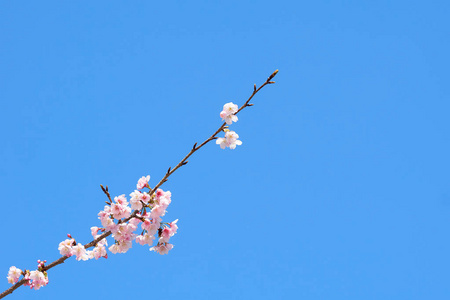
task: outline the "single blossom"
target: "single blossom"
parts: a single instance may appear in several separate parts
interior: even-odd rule
[[[128,202],[126,198],[125,194],[124,194],[114,197],[114,201],[117,203],[125,206],[128,205]]]
[[[131,213],[131,209],[129,206],[118,203],[113,203],[112,205],[111,203],[111,208],[112,214],[115,219],[120,219],[129,217]]]
[[[141,245],[146,245],[144,244],[151,245],[152,245],[155,238],[154,236],[147,233],[143,234],[145,235],[140,235],[136,237],[136,242],[140,244]]]
[[[9,283],[12,284],[16,283],[22,274],[22,270],[18,268],[14,267],[16,266],[11,266],[9,270],[7,278]]]
[[[119,253],[119,248],[118,244],[113,244],[113,245],[109,247],[109,251],[113,253],[114,254]]]
[[[142,221],[138,218],[132,218],[129,222],[129,224],[132,224],[137,227]],[[137,216],[140,217],[141,217],[139,213]]]
[[[91,230],[91,235],[95,238],[97,235],[99,228],[99,227],[94,226],[90,228]]]
[[[127,223],[123,223],[118,226],[118,230],[114,233],[113,234],[114,239],[117,241],[121,242],[125,242],[132,241],[136,235],[132,232],[138,229],[136,225],[130,223],[126,224]]]
[[[160,244],[164,243],[168,243],[171,236],[171,233],[170,228],[166,227],[161,231],[161,233],[159,241]]]
[[[132,246],[132,242],[130,241],[125,241],[121,242],[118,242],[113,245],[110,247],[109,248],[110,251],[115,254],[118,253],[126,253]]]
[[[58,249],[60,252],[60,254],[65,256],[70,257],[72,254],[72,247],[75,241],[74,239],[66,239],[60,243]]]
[[[224,138],[219,138],[216,140],[216,144],[219,144],[222,149],[224,149],[227,147],[229,147],[231,149],[235,149],[237,145],[242,145],[242,141],[238,140],[239,136],[236,132],[228,130],[227,130]]]
[[[36,290],[40,289],[43,285],[44,286],[48,284],[48,277],[43,272],[37,271],[31,271],[28,277],[31,281],[30,286],[30,288],[34,288]]]
[[[145,192],[144,191],[141,195],[141,199],[145,204],[149,204],[147,203],[149,202],[151,198],[149,194]]]
[[[150,181],[150,177],[149,175],[145,177],[144,176],[139,179],[137,185],[137,189],[139,190],[144,188],[145,187],[149,187],[148,184],[149,179]]]
[[[85,248],[82,244],[78,243],[77,245],[72,247],[72,255],[75,255],[77,260],[79,261],[81,260],[85,261],[89,259],[90,257],[89,252],[87,252]]]
[[[103,257],[107,258],[107,254],[105,246],[97,244],[97,246],[93,249],[92,254],[93,258],[97,259],[96,260],[102,257]]]
[[[134,192],[130,194],[130,199],[131,209],[134,210],[141,210],[142,208],[142,201],[141,203],[142,197],[143,192],[142,194],[140,191],[135,190]]]
[[[168,243],[164,244],[162,244],[158,243],[157,246],[153,247],[150,248],[150,251],[154,251],[162,255],[167,254],[173,247],[173,245]]]
[[[225,121],[228,125],[232,124],[232,122],[236,122],[238,121],[238,117],[234,114],[238,111],[238,106],[235,104],[231,102],[228,102],[230,103],[226,103],[223,107],[223,110],[221,111],[220,116],[224,122]]]
[[[160,222],[157,220],[155,220],[145,219],[141,226],[142,229],[147,231],[151,236],[155,235],[160,227]]]
[[[165,207],[161,205],[155,205],[152,209],[150,214],[152,218],[160,221],[161,219],[160,217],[165,215],[166,209],[165,211]]]
[[[178,220],[177,218],[176,220],[170,223],[169,222],[171,232],[171,236],[175,235],[177,232],[178,226],[175,224],[179,221]]]

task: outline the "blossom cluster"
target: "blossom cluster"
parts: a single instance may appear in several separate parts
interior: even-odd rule
[[[164,223],[162,219],[171,201],[171,192],[157,189],[155,193],[150,193],[151,189],[148,183],[150,176],[139,178],[135,191],[131,193],[129,201],[125,195],[114,196],[114,201],[109,201],[97,215],[103,227],[91,226],[91,234],[96,242],[94,250],[87,250],[85,245],[76,242],[69,233],[68,238],[60,243],[58,249],[61,255],[66,257],[75,256],[77,261],[104,258],[108,257],[106,249],[108,245],[106,238],[99,239],[104,232],[111,232],[114,242],[108,249],[112,253],[125,253],[131,248],[133,241],[141,245],[147,245],[151,246],[149,250],[154,251],[162,255],[167,254],[173,247],[169,239],[176,234],[178,228],[176,220],[170,223]],[[22,274],[27,281],[24,285],[30,285],[31,288],[38,289],[48,283],[48,276],[44,269],[44,262],[38,261],[38,271],[23,271],[13,266],[9,270],[7,278],[10,284],[17,283]],[[137,229],[142,230],[140,234],[135,233]],[[154,240],[158,240],[154,247]],[[146,187],[149,191],[143,191]],[[109,194],[106,189],[109,198]]]
[[[225,135],[223,138],[219,138],[216,140],[216,144],[220,145],[221,148],[224,149],[227,147],[231,149],[235,149],[237,145],[242,145],[242,141],[238,140],[239,136],[237,133],[228,129],[224,129]],[[220,117],[229,125],[233,123],[238,121],[238,117],[235,115],[238,111],[238,106],[231,102],[224,104],[223,109],[220,113]]]
[[[157,189],[155,193],[150,196],[150,193],[141,190],[145,188],[150,189],[148,182],[151,176],[147,176],[139,179],[136,190],[130,194],[130,200],[128,201],[125,195],[121,195],[114,198],[114,202],[107,205],[104,208],[98,215],[103,228],[92,227],[91,232],[94,238],[99,238],[97,234],[99,230],[106,231],[111,231],[115,243],[107,249],[113,253],[126,253],[132,246],[132,242],[135,241],[139,244],[152,246],[155,239],[158,238],[158,242],[156,246],[150,248],[151,251],[155,251],[160,254],[166,254],[174,247],[169,242],[169,238],[173,236],[177,230],[177,220],[170,223],[163,223],[162,218],[165,214],[167,208],[171,202],[171,191],[166,192],[161,189]],[[105,256],[106,252],[103,248],[108,244],[99,242],[95,248],[99,247],[97,257],[94,255],[95,258]],[[139,228],[143,231],[139,234],[133,233]],[[89,252],[87,252],[88,258],[91,258]],[[132,211],[135,214],[131,217]]]
[[[42,261],[38,260],[38,269],[34,271],[27,270],[23,271],[20,269],[13,266],[10,267],[7,278],[9,283],[13,284],[17,283],[21,275],[23,275],[26,282],[23,284],[31,287],[29,288],[39,289],[43,286],[47,285],[49,281],[48,278],[47,273],[44,268],[46,261]]]
[[[94,249],[90,251],[86,250],[85,246],[80,243],[76,243],[75,239],[74,239],[69,235],[69,239],[62,241],[59,245],[58,249],[61,255],[69,257],[74,255],[78,261],[82,260],[85,261],[89,259],[94,259],[92,258],[98,259],[101,257],[107,258],[107,254],[105,246],[107,246],[107,240],[105,239],[100,240],[96,245]],[[91,227],[91,233],[95,240],[97,238],[101,235],[97,235],[99,228],[97,227]]]

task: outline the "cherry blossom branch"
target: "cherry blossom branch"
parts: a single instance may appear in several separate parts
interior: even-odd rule
[[[160,186],[162,186],[175,171],[188,163],[188,158],[212,140],[218,139],[217,136],[221,131],[229,131],[227,128],[227,124],[231,124],[231,122],[226,121],[208,138],[198,146],[196,142],[187,155],[173,168],[169,168],[164,176],[157,185],[153,188],[147,185],[150,190],[148,194],[151,197],[157,191]],[[259,88],[256,88],[256,83],[254,86],[253,92],[245,103],[238,109],[236,105],[232,104],[236,107],[236,110],[232,109],[231,113],[227,116],[234,118],[233,121],[238,119],[234,116],[242,110],[247,107],[253,106],[254,105],[249,103],[251,100],[264,86],[275,83],[272,79],[276,76],[279,70],[275,70]],[[10,294],[22,285],[29,285],[30,278],[28,270],[22,271],[20,270],[21,275],[25,276],[12,286],[0,294],[0,299],[1,299]],[[44,263],[39,261],[39,271],[44,273],[48,270],[56,266],[65,262],[70,256],[63,256],[58,259],[46,265]],[[111,229],[98,236],[92,241],[82,246],[86,249],[97,246],[96,245],[101,241],[112,234]],[[135,210],[126,218],[120,219],[117,224],[124,224],[134,218],[141,220],[143,219],[141,215],[139,215],[139,210]],[[108,190],[108,186],[104,187],[101,184],[101,188],[108,198],[109,202],[105,202],[110,206],[113,202]],[[237,142],[235,138],[233,142]]]
[[[216,139],[216,135],[222,131],[226,127],[227,123],[225,121],[211,136],[198,146],[196,142],[193,147],[190,151],[173,169],[169,168],[166,174],[156,186],[150,191],[150,197],[161,185],[167,181],[169,176],[174,173],[177,169],[184,165],[188,163],[187,159],[193,154],[209,142]],[[275,83],[274,81],[270,81],[277,75],[278,71],[278,70],[272,73],[264,83],[257,89],[255,83],[253,92],[246,102],[239,108],[235,115],[239,112],[246,107],[252,106],[254,104],[249,104],[250,100],[266,85]]]

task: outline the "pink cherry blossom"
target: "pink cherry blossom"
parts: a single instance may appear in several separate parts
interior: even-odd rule
[[[128,200],[127,202],[125,194],[124,194],[114,197],[114,200],[115,202],[124,206],[128,205]]]
[[[132,242],[130,241],[125,241],[123,242],[118,242],[110,247],[109,249],[112,253],[116,254],[117,253],[126,253],[132,246]]]
[[[79,261],[81,260],[85,261],[89,259],[90,257],[85,248],[82,244],[78,243],[77,245],[72,247],[72,255],[75,255],[77,260]]]
[[[132,218],[129,222],[129,224],[133,224],[137,229],[137,225],[139,225],[142,221],[138,218]]]
[[[162,255],[167,254],[173,247],[173,245],[168,243],[164,244],[159,244],[158,242],[157,246],[153,247],[150,248],[150,251],[154,251]]]
[[[119,225],[118,230],[114,233],[113,234],[114,239],[117,241],[121,242],[125,242],[132,241],[136,235],[132,232],[137,229],[137,226],[133,224],[128,223],[123,223]]]
[[[65,256],[70,257],[72,254],[72,249],[73,243],[76,241],[73,239],[66,239],[60,243],[58,249],[60,252],[60,254]]]
[[[111,204],[111,210],[112,214],[115,219],[120,219],[129,217],[131,213],[131,208],[126,205],[123,205],[119,203],[115,203]]]
[[[147,233],[143,234],[145,235],[140,235],[136,237],[136,242],[140,244],[141,245],[146,245],[144,244],[152,245],[155,238],[154,236]]]
[[[137,185],[137,189],[139,190],[145,188],[143,187],[148,187],[148,182],[150,179],[150,175],[149,175],[145,177],[144,176],[139,179]]]
[[[44,286],[48,284],[48,277],[43,272],[37,271],[31,271],[29,275],[29,279],[31,280],[30,288],[34,288],[36,290],[40,289],[43,285]]]
[[[95,226],[90,228],[91,234],[95,240],[99,238],[102,232],[111,231],[115,243],[109,247],[109,251],[113,253],[126,253],[132,246],[132,242],[135,241],[139,244],[152,246],[157,234],[159,238],[157,245],[149,249],[162,255],[166,254],[174,247],[169,242],[170,238],[175,234],[178,228],[176,220],[171,223],[166,223],[161,227],[162,218],[165,214],[167,208],[171,202],[171,192],[158,189],[152,198],[149,193],[136,190],[130,194],[130,204],[124,194],[113,198],[114,202],[104,206],[104,209],[97,214],[103,228]],[[58,249],[61,255],[69,257],[74,255],[77,261],[84,261],[94,258],[108,257],[106,247],[108,245],[106,237],[97,242],[97,243],[92,251],[87,250],[81,242],[77,244],[69,233],[69,238],[59,243]],[[9,270],[7,278],[9,283],[17,283],[22,274],[25,280],[24,285],[27,285],[35,289],[39,289],[48,284],[48,279],[47,274],[44,270],[46,261],[42,261],[38,260],[38,269],[35,271],[25,271],[24,273],[19,269],[13,266]],[[138,184],[138,188],[149,187],[148,182],[150,176],[140,178]],[[131,216],[132,209],[137,210],[145,209],[143,212],[137,212],[130,220],[124,221]],[[138,236],[135,232],[138,228],[141,222],[142,233]],[[146,204],[145,208],[142,203]]]
[[[153,219],[157,219],[159,220],[161,216],[164,216],[166,211],[165,212],[165,207],[161,205],[156,205],[152,208],[151,212],[151,216]]]
[[[9,270],[7,278],[9,283],[12,284],[16,283],[22,274],[22,270],[18,268],[14,267],[16,266],[11,266]]]
[[[228,102],[230,103],[226,103],[223,107],[223,110],[221,111],[220,116],[224,122],[225,121],[228,125],[232,124],[232,122],[236,122],[238,121],[238,117],[234,114],[238,111],[238,106],[235,104],[231,102]]]
[[[142,202],[141,204],[142,196],[143,193],[139,192],[141,191],[135,190],[134,192],[130,194],[130,199],[131,209],[134,210],[141,210],[142,208]]]
[[[171,236],[171,232],[170,228],[166,227],[161,231],[161,233],[159,241],[160,244],[164,243],[168,243]]]
[[[145,192],[144,191],[141,195],[141,199],[145,204],[149,204],[147,203],[149,202],[151,198],[149,194]]]
[[[97,244],[97,246],[93,249],[92,254],[93,258],[97,259],[96,260],[102,257],[107,257],[107,254],[105,246]]]
[[[242,145],[242,141],[238,140],[239,136],[236,132],[228,130],[225,134],[225,137],[223,138],[219,138],[216,140],[216,144],[219,144],[222,149],[224,149],[227,147],[229,147],[231,149],[235,149],[236,147],[236,145]]]
[[[172,198],[164,196],[166,197],[161,197],[159,200],[160,205],[165,209],[163,210],[167,209],[167,208],[171,202],[171,199]]]
[[[164,191],[162,189],[158,188],[156,192],[156,195],[157,199],[162,196],[164,195]]]
[[[178,220],[177,218],[176,220],[170,223],[169,222],[171,232],[171,236],[175,235],[177,232],[178,226],[175,224],[179,221]]]
[[[114,254],[119,253],[119,248],[118,244],[114,244],[108,248],[110,252]]]
[[[154,235],[157,233],[158,229],[160,226],[160,222],[152,220],[146,219],[145,220],[142,225],[141,224],[142,229],[147,230],[147,231],[150,235]]]
[[[97,235],[99,228],[99,227],[94,226],[90,228],[91,230],[91,235],[95,238]]]

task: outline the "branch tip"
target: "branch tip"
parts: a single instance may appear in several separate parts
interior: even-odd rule
[[[274,71],[269,77],[267,81],[269,81],[274,78],[277,74],[278,73],[278,69]]]

